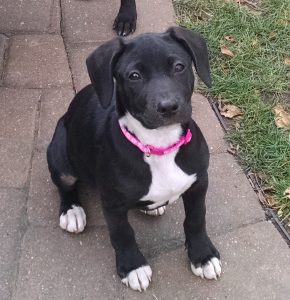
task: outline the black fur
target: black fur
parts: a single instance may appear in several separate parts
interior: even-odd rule
[[[126,36],[135,31],[136,27],[137,16],[136,5],[135,0],[121,0],[121,3],[119,11],[117,16],[114,22],[113,28],[119,36]]]
[[[207,189],[207,172],[209,157],[208,147],[200,130],[191,117],[191,98],[194,82],[194,77],[191,66],[193,62],[200,77],[207,85],[211,84],[206,45],[201,36],[185,29],[173,27],[163,34],[146,34],[126,42],[118,38],[108,42],[93,52],[87,60],[88,69],[92,84],[86,87],[75,96],[67,112],[58,122],[55,133],[47,151],[48,164],[52,179],[58,188],[61,197],[60,214],[65,213],[74,205],[81,205],[77,195],[77,183],[81,180],[98,187],[101,193],[102,206],[109,230],[112,245],[115,250],[118,275],[122,278],[134,269],[147,264],[135,241],[134,232],[128,221],[127,214],[128,210],[138,207],[146,208],[151,201],[140,202],[141,197],[148,193],[152,178],[149,166],[143,159],[144,154],[124,137],[118,125],[118,119],[128,111],[146,127],[150,129],[181,122],[184,130],[191,129],[192,139],[190,143],[180,148],[175,160],[177,165],[187,174],[197,174],[197,181],[183,195],[183,199],[186,217],[184,225],[188,255],[194,265],[204,264],[209,258],[220,255],[207,236],[205,222],[205,197]],[[178,106],[172,115],[159,110],[160,104],[164,105],[164,98],[169,106],[173,103]],[[61,180],[62,174],[71,175],[78,179],[71,186]],[[141,78],[132,77],[132,72],[138,73]]]

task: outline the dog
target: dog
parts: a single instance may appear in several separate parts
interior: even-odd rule
[[[86,223],[86,216],[78,197],[77,186],[80,180],[97,187],[100,191],[102,207],[109,231],[111,243],[115,251],[117,272],[123,283],[135,290],[147,290],[153,272],[136,244],[133,230],[128,221],[127,213],[131,209],[138,209],[147,214],[158,216],[165,213],[166,205],[182,197],[185,211],[184,229],[186,246],[193,274],[208,279],[216,279],[221,275],[220,255],[208,236],[206,231],[205,212],[205,200],[208,184],[209,151],[205,140],[198,126],[191,118],[192,109],[191,102],[195,79],[192,62],[200,78],[207,86],[211,86],[211,79],[206,42],[199,34],[180,27],[172,27],[163,33],[150,33],[141,35],[128,42],[118,37],[100,46],[86,60],[87,68],[92,84],[88,85],[76,95],[63,117],[58,121],[55,132],[47,151],[47,158],[52,180],[57,187],[60,195],[60,227],[66,231],[78,233],[84,230]]]
[[[113,28],[119,36],[126,36],[132,33],[136,30],[136,23],[137,17],[136,4],[135,0],[121,0],[121,3],[119,11],[117,16],[114,21]]]

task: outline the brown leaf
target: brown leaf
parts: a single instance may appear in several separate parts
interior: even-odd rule
[[[285,190],[284,194],[286,197],[286,198],[290,199],[290,187],[289,187]]]
[[[266,195],[265,199],[265,203],[263,203],[273,208],[277,207],[277,202],[274,198],[273,196],[267,195]]]
[[[258,44],[258,40],[256,39],[252,41],[252,46],[255,48],[257,48]]]
[[[230,35],[228,36],[223,37],[226,38],[224,39],[231,42],[235,42],[236,41],[234,37]]]
[[[230,57],[234,57],[234,55],[230,49],[226,47],[221,47],[221,53],[225,55]]]
[[[236,106],[235,105],[227,104],[229,105],[224,105],[222,109],[221,110],[221,115],[222,115],[227,118],[231,119],[238,116],[242,116],[243,114],[241,110]]]
[[[290,58],[286,57],[284,60],[284,64],[290,66]]]
[[[240,147],[239,146],[239,145],[234,146],[232,143],[230,143],[228,149],[227,147],[227,152],[233,155],[237,155]]]
[[[277,104],[273,109],[273,111],[275,115],[275,125],[276,123],[277,128],[290,128],[290,113],[287,112],[283,107],[284,106]]]
[[[277,34],[278,33],[273,31],[269,33],[269,39],[271,40],[276,39],[277,35]]]

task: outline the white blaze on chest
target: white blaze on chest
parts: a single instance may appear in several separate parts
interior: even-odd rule
[[[153,155],[149,157],[144,156],[145,162],[149,164],[151,172],[152,180],[149,190],[148,194],[144,196],[139,200],[143,201],[148,200],[154,201],[154,203],[148,206],[149,209],[153,209],[167,202],[171,203],[179,198],[196,180],[196,174],[189,175],[182,171],[179,167],[175,162],[175,157],[178,150],[177,150],[166,155],[160,156]]]
[[[175,159],[178,149],[162,156],[152,155],[148,157],[144,154],[144,161],[149,165],[152,178],[148,193],[141,198],[141,201],[149,200],[155,202],[147,207],[149,209],[153,209],[164,204],[168,201],[171,203],[179,198],[196,180],[196,174],[188,175],[176,164]],[[121,124],[127,127],[130,132],[134,134],[144,145],[149,144],[158,147],[167,147],[178,141],[182,133],[182,128],[180,124],[175,124],[168,126],[150,130],[142,126],[142,124],[130,114],[126,112],[126,115],[120,119]]]

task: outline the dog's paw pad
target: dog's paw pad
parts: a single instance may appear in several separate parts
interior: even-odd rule
[[[147,265],[148,266],[143,266],[130,272],[126,277],[122,279],[122,282],[127,286],[134,290],[138,290],[138,291],[142,292],[143,289],[145,292],[148,287],[151,280],[152,272],[151,268]]]
[[[166,206],[161,206],[161,207],[151,210],[139,210],[143,213],[147,215],[154,216],[160,216],[164,214],[166,210]]]
[[[219,278],[221,274],[221,264],[219,259],[215,257],[213,257],[205,264],[201,266],[193,266],[195,265],[191,264],[191,269],[194,274],[199,277],[209,279],[213,279],[217,280],[218,276]]]
[[[86,215],[82,207],[73,205],[72,208],[67,211],[66,214],[62,213],[60,217],[60,227],[65,230],[72,233],[79,233],[83,231],[86,225]]]

